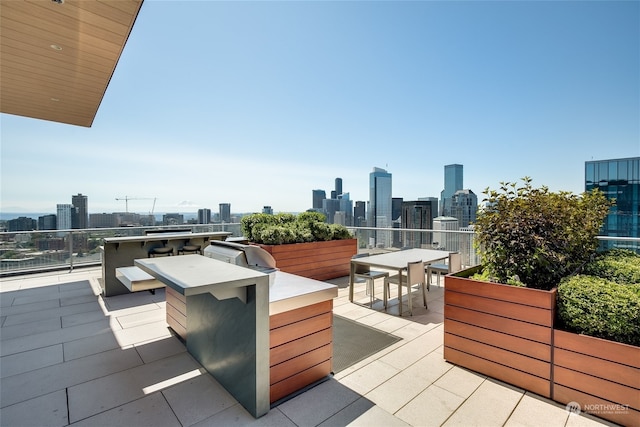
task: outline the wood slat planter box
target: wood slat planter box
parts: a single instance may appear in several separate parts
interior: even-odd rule
[[[472,275],[475,271],[467,270],[457,274],[445,276],[445,319],[444,358],[450,362],[528,390],[547,398],[552,397],[552,335],[556,303],[556,290],[545,291],[472,280],[463,276]]]
[[[553,399],[561,403],[578,402],[583,411],[622,425],[640,425],[640,347],[633,346],[597,338],[554,329]]]
[[[276,261],[276,267],[282,271],[318,280],[326,280],[349,275],[351,257],[357,253],[357,239],[346,239],[329,241],[276,245],[258,245],[271,254]]]

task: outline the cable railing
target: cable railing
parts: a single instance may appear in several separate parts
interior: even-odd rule
[[[100,246],[106,237],[142,236],[149,230],[181,231],[188,229],[194,232],[231,232],[230,237],[242,237],[240,223],[219,223],[215,224],[187,224],[171,226],[103,228],[9,232],[0,232],[0,276],[5,276],[67,269],[71,271],[75,268],[102,265]],[[475,249],[475,236],[473,230],[437,230],[361,227],[347,227],[358,241],[358,252],[378,253],[413,248],[422,248],[460,252],[465,266],[479,265],[481,261]],[[640,253],[640,238],[624,237],[598,236],[601,250],[616,248],[630,249]]]

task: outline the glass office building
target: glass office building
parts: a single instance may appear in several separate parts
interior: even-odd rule
[[[620,237],[640,237],[640,157],[630,158],[594,161],[585,161],[585,190],[589,191],[596,188],[603,192],[608,199],[615,199],[615,205],[611,207],[603,227],[601,234],[605,236]],[[618,241],[617,247],[621,246]],[[634,249],[638,249],[636,244]]]
[[[368,225],[373,227],[382,228],[388,228],[392,227],[392,174],[381,168],[374,167],[373,172],[370,173],[370,184],[369,189],[370,191],[368,219]],[[375,241],[376,245],[381,245],[388,248],[391,244],[391,234],[387,232],[375,232]]]

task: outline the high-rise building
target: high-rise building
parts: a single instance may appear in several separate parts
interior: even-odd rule
[[[230,203],[219,203],[219,208],[220,222],[229,223],[231,223],[231,207]]]
[[[17,217],[19,218],[12,219],[7,221],[7,231],[11,232],[20,231],[31,231],[37,229],[37,222],[35,219],[26,217]]]
[[[38,219],[38,230],[55,230],[56,228],[56,215],[52,214],[47,214],[49,215],[40,216]]]
[[[450,216],[457,218],[458,220],[459,227],[467,227],[476,221],[477,208],[478,204],[477,196],[469,189],[457,190],[452,197],[451,200]]]
[[[366,225],[366,203],[363,201],[356,201],[354,209],[353,218],[354,226],[358,227],[362,227]]]
[[[433,218],[432,209],[433,205],[431,201],[419,201],[407,201],[402,203],[401,228],[410,229],[423,229],[430,230],[433,226]],[[431,248],[432,237],[430,233],[414,231],[403,232],[402,241],[402,245],[406,247],[419,248]]]
[[[316,190],[312,190],[312,209],[317,210],[321,210],[322,208],[322,201],[326,198],[326,194],[325,190],[315,189]]]
[[[209,224],[211,221],[211,209],[207,208],[201,208],[203,209],[198,209],[197,216],[198,224]],[[220,204],[221,214],[222,216],[222,204]]]
[[[417,199],[419,200],[417,201],[426,201],[430,202],[431,206],[432,218],[438,217],[439,213],[439,199],[436,197],[422,197]]]
[[[392,216],[392,174],[381,168],[374,167],[370,175],[370,196],[369,201],[368,226],[379,228],[391,228],[393,219]],[[390,232],[375,232],[374,242],[376,246],[389,247],[392,241],[392,236]]]
[[[66,230],[72,228],[72,213],[73,205],[69,204],[57,204],[57,230]]]
[[[334,218],[336,213],[340,211],[340,200],[336,199],[324,199],[323,202],[322,211],[326,216],[326,222],[330,224],[334,223]]]
[[[88,201],[88,197],[80,193],[72,196],[72,204],[73,206],[71,214],[71,228],[76,229],[84,229],[89,228]]]
[[[640,237],[640,157],[626,158],[585,162],[585,190],[590,191],[597,188],[609,199],[615,199],[615,205],[611,207],[604,223],[601,234],[606,236],[617,237]],[[621,242],[602,242],[603,247],[621,247]],[[633,248],[638,249],[638,244]]]
[[[451,199],[456,192],[463,189],[463,165],[457,164],[453,164],[444,166],[444,189],[441,193],[440,211],[440,215],[447,216],[451,216]]]
[[[343,194],[342,185],[342,178],[339,178],[339,177],[335,179],[335,188],[336,198],[341,195]]]
[[[339,223],[346,226],[353,226],[353,218],[352,214],[353,210],[353,204],[350,199],[350,195],[347,191],[347,193],[343,193],[338,196],[339,206],[339,212],[342,212],[344,217],[344,222]],[[337,223],[334,219],[334,223]]]
[[[273,210],[271,206],[265,205],[264,207],[263,205],[262,213],[269,214],[273,215]]]
[[[459,251],[458,242],[458,237],[455,233],[451,233],[451,231],[458,231],[459,229],[457,218],[440,216],[433,219],[433,244],[436,245],[440,249],[451,251]]]

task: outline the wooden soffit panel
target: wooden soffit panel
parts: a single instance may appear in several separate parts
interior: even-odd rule
[[[143,0],[3,0],[0,4],[0,112],[10,114],[88,127],[92,125],[98,109],[141,7]]]

